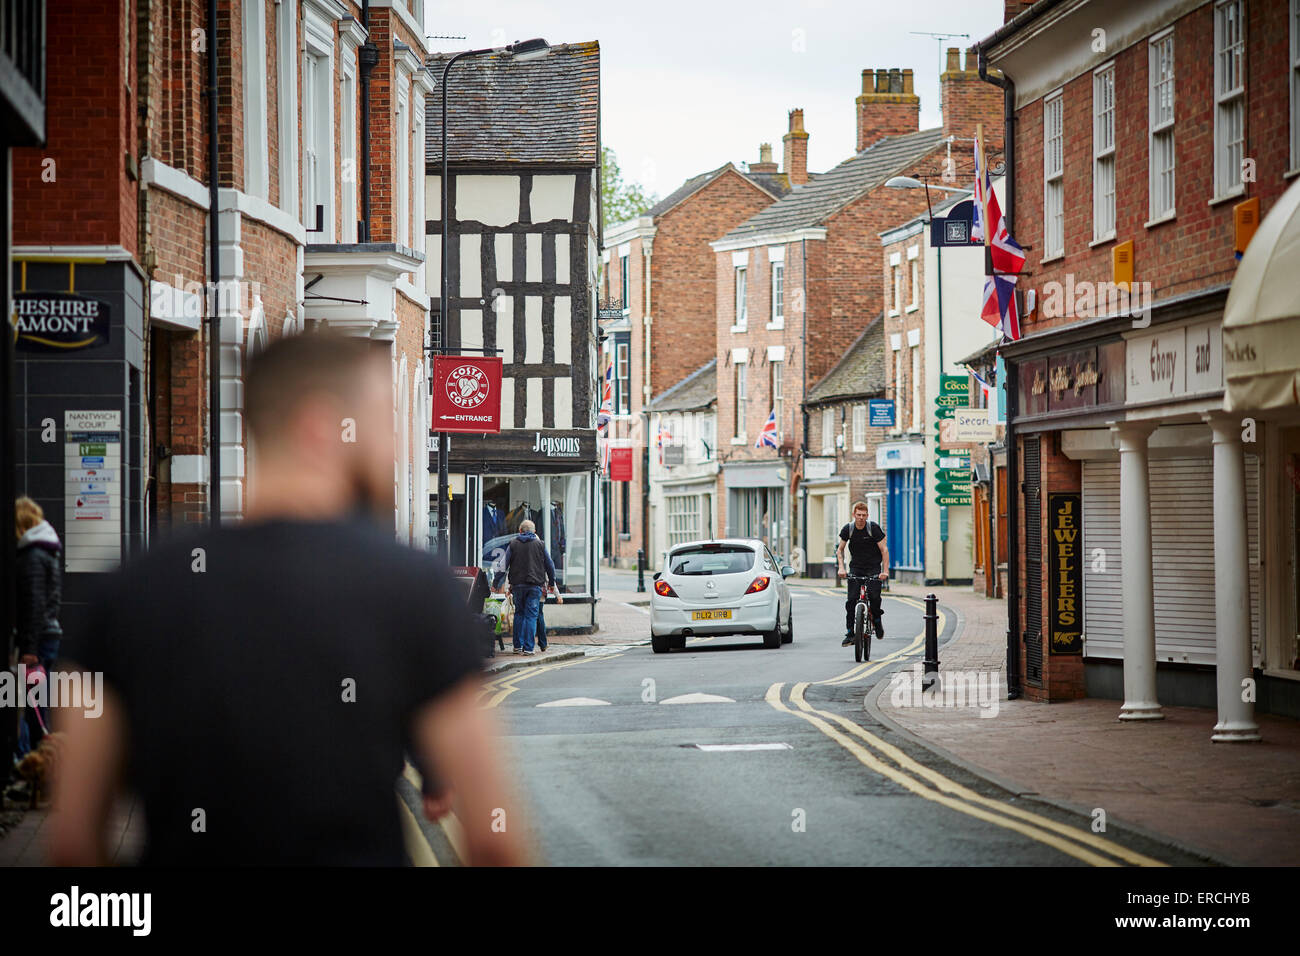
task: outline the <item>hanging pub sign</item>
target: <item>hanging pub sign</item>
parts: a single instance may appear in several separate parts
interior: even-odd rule
[[[610,449],[609,477],[611,481],[622,482],[630,482],[633,478],[633,449],[629,447],[616,447]]]
[[[1048,493],[1049,556],[1049,618],[1050,630],[1049,653],[1056,655],[1080,655],[1083,649],[1081,493]]]
[[[110,341],[111,307],[107,302],[69,292],[19,292],[13,294],[14,318],[17,350],[31,352],[65,352],[106,346]]]
[[[503,359],[495,357],[436,356],[433,363],[432,391],[433,401],[431,428],[435,432],[485,433],[500,433]]]
[[[930,243],[931,247],[960,246],[982,245],[982,240],[977,240],[972,238],[973,208],[973,201],[968,199],[957,203],[952,206],[947,217],[932,217]]]

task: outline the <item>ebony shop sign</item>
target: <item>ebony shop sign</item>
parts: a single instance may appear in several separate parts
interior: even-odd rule
[[[109,304],[101,300],[66,292],[18,292],[13,295],[18,350],[36,352],[64,352],[104,346],[110,342],[111,309]]]
[[[1082,508],[1081,493],[1048,493],[1049,562],[1048,566],[1049,598],[1049,654],[1076,655],[1082,653],[1082,552],[1081,529]]]
[[[479,465],[489,463],[531,467],[542,465],[594,468],[597,462],[596,433],[592,430],[560,429],[517,429],[493,434],[471,435],[457,435],[449,444],[449,457],[452,462],[472,466],[476,472]]]
[[[1125,368],[1125,342],[1116,342],[1053,354],[1043,358],[1024,361],[1019,364],[1019,404],[1021,417],[1032,417],[1124,402]]]

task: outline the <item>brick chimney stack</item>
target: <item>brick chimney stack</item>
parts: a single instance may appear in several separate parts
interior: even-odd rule
[[[883,137],[916,132],[919,128],[919,98],[913,91],[913,71],[909,69],[894,69],[862,70],[862,93],[856,100],[857,122],[857,151],[861,151]]]
[[[974,139],[977,124],[984,123],[985,146],[986,156],[1001,151],[1004,137],[1004,106],[1002,90],[990,83],[982,81],[978,74],[977,50],[972,46],[966,53],[965,66],[963,70],[960,48],[948,48],[946,70],[940,75],[941,102],[944,136],[956,136],[960,140]],[[955,153],[959,149],[969,157],[970,143],[953,143]]]
[[[799,186],[808,183],[807,159],[808,134],[804,129],[804,116],[801,107],[789,111],[789,131],[783,136],[784,148],[784,171],[791,186]]]
[[[1021,13],[1033,5],[1034,0],[1004,0],[1004,23],[1008,22]]]
[[[778,172],[778,165],[772,160],[772,147],[770,143],[764,143],[760,145],[760,158],[759,162],[749,164],[749,171],[757,173],[774,173]]]

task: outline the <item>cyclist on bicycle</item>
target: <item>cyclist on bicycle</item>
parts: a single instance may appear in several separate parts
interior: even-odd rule
[[[846,633],[841,646],[853,644],[853,629],[855,609],[859,600],[862,584],[866,582],[870,610],[878,640],[883,637],[881,594],[881,582],[888,579],[889,553],[884,541],[885,534],[878,524],[869,520],[868,505],[863,501],[856,501],[852,509],[853,521],[840,529],[840,542],[836,549],[838,574],[845,575],[844,552],[847,546],[850,556],[847,581],[846,616]]]

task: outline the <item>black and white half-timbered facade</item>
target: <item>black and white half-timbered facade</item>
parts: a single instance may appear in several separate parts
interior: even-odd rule
[[[599,47],[596,42],[556,45],[541,59],[521,61],[495,54],[464,59],[452,65],[448,85],[449,237],[447,346],[466,355],[499,354],[504,362],[501,432],[493,435],[454,435],[449,438],[452,564],[489,568],[524,519],[533,520],[554,561],[565,604],[545,609],[548,628],[589,628],[594,625],[598,505],[596,284],[600,227]],[[436,304],[441,291],[441,87],[427,98],[426,232],[428,240],[428,291]],[[446,54],[429,58],[428,71],[440,86]],[[431,486],[436,490],[437,454],[430,454]]]

